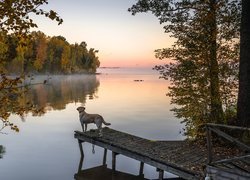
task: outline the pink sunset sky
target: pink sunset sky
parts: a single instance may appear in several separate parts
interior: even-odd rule
[[[38,25],[38,30],[39,30],[50,36],[55,36],[62,35],[71,43],[78,43],[85,41],[89,48],[94,48],[99,50],[98,56],[102,66],[137,67],[151,67],[157,64],[163,64],[164,62],[155,58],[153,50],[165,47],[170,47],[173,42],[173,40],[169,38],[169,35],[165,33],[162,25],[160,25],[156,17],[149,13],[141,13],[133,16],[126,10],[136,2],[136,0],[58,0],[49,0],[49,4],[44,7],[55,10],[63,19],[64,21],[62,25],[58,26],[57,23],[43,17],[35,17],[35,21]]]

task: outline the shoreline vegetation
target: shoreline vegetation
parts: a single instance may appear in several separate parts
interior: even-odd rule
[[[7,74],[47,74],[45,73],[54,74],[63,74],[86,73],[96,73],[96,69],[100,66],[100,62],[97,55],[98,51],[93,48],[87,48],[87,43],[83,41],[79,44],[77,43],[71,44],[62,36],[55,36],[51,37],[46,35],[40,31],[34,31],[30,33],[30,38],[23,38],[13,34],[0,33],[1,56],[2,62],[1,67],[1,71]]]

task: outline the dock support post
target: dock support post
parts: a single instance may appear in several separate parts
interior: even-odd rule
[[[83,165],[84,157],[82,156],[81,155],[78,167],[78,174],[81,170]]]
[[[105,147],[104,150],[103,161],[103,165],[106,165],[107,153],[107,149]]]
[[[144,164],[143,162],[140,162],[140,165],[139,176],[143,176]]]
[[[83,141],[79,140],[78,141],[79,147],[80,149],[81,157],[84,157],[84,154],[82,145]]]
[[[80,159],[78,169],[78,171],[79,173],[82,168],[83,163],[84,159],[84,153],[82,145],[83,141],[82,141],[78,139],[78,142],[81,156]]]
[[[163,180],[164,175],[164,171],[160,169],[157,168],[157,170],[159,173],[159,180]]]
[[[112,170],[115,171],[116,169],[116,159],[117,153],[113,152],[112,153]]]

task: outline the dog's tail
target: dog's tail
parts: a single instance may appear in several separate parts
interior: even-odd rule
[[[108,122],[103,121],[103,124],[107,126],[111,125],[111,123],[106,123]]]

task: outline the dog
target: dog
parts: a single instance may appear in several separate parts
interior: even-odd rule
[[[107,126],[111,125],[111,123],[109,123],[105,122],[103,117],[101,115],[97,114],[89,114],[85,112],[85,107],[81,107],[83,106],[79,107],[78,106],[77,111],[79,112],[79,116],[80,122],[84,133],[85,132],[87,131],[87,124],[92,123],[96,124],[97,127],[99,131],[99,133],[102,137],[102,124],[106,125]]]

